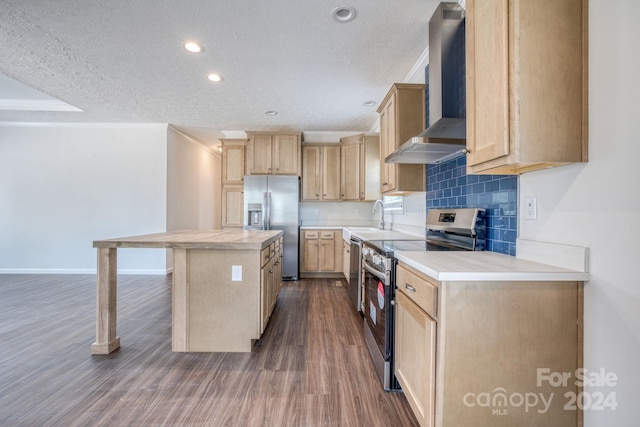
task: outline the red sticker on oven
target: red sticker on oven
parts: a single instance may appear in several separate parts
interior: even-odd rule
[[[385,296],[384,287],[383,283],[380,281],[378,281],[377,292],[378,300],[378,304],[380,309],[384,309],[384,300]]]

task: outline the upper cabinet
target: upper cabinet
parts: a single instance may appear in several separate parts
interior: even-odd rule
[[[246,140],[242,139],[221,139],[222,155],[222,185],[242,185],[244,180],[245,170],[245,152]]]
[[[380,147],[378,135],[372,135],[358,134],[341,139],[341,176],[340,180],[341,184],[341,200],[354,201],[372,201],[380,198]]]
[[[284,175],[300,175],[301,150],[300,146],[302,137],[302,133],[280,133],[258,132],[246,132],[248,136],[247,151],[246,157],[247,161],[246,171],[247,175],[261,174]]]
[[[518,0],[484,1],[466,0],[466,73],[468,173],[515,174],[569,163],[586,162],[588,157],[587,112],[587,0],[532,1]]]
[[[382,102],[378,111],[380,115],[380,192],[384,195],[401,194],[407,192],[425,191],[426,182],[424,165],[416,164],[403,164],[385,163],[383,159],[409,139],[417,135],[425,129],[425,84],[407,84],[395,83],[391,88]]]
[[[331,144],[321,145],[313,144],[309,145],[305,144],[302,148],[302,157],[303,161],[302,176],[302,190],[301,199],[304,201],[340,201],[340,160],[341,148],[339,144]]]

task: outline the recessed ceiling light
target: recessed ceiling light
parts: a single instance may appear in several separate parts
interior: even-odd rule
[[[364,104],[362,105],[367,106],[372,106],[376,105],[376,101],[372,100],[368,100],[362,103]]]
[[[192,41],[189,41],[184,43],[184,48],[188,51],[192,53],[200,53],[204,50],[202,46],[201,45],[197,43]]]
[[[222,76],[221,76],[218,74],[214,73],[210,73],[207,77],[210,81],[217,82],[219,82],[223,80]]]
[[[277,111],[271,110],[267,110],[269,111],[265,111],[265,114],[269,115],[274,116],[278,114]]]
[[[332,16],[335,21],[341,23],[346,23],[352,21],[356,15],[356,11],[353,7],[349,6],[341,6],[336,8],[332,12]]]

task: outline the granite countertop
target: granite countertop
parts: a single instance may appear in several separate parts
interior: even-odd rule
[[[258,230],[184,230],[141,235],[100,240],[93,241],[93,247],[98,248],[170,248],[193,249],[261,249],[267,246],[281,236],[284,232],[277,230],[262,231]]]
[[[404,251],[397,251],[394,255],[400,262],[412,267],[417,270],[438,281],[589,281],[589,273],[554,266],[502,254],[485,251],[481,252],[429,251],[422,252]]]

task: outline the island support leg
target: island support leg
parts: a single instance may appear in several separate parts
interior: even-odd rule
[[[96,321],[96,341],[91,345],[91,354],[109,354],[120,347],[120,339],[116,334],[117,302],[116,292],[117,284],[117,248],[98,248],[97,289],[96,306],[97,304]]]
[[[189,351],[189,269],[188,249],[173,249],[173,264],[172,309],[172,352],[185,352]]]

